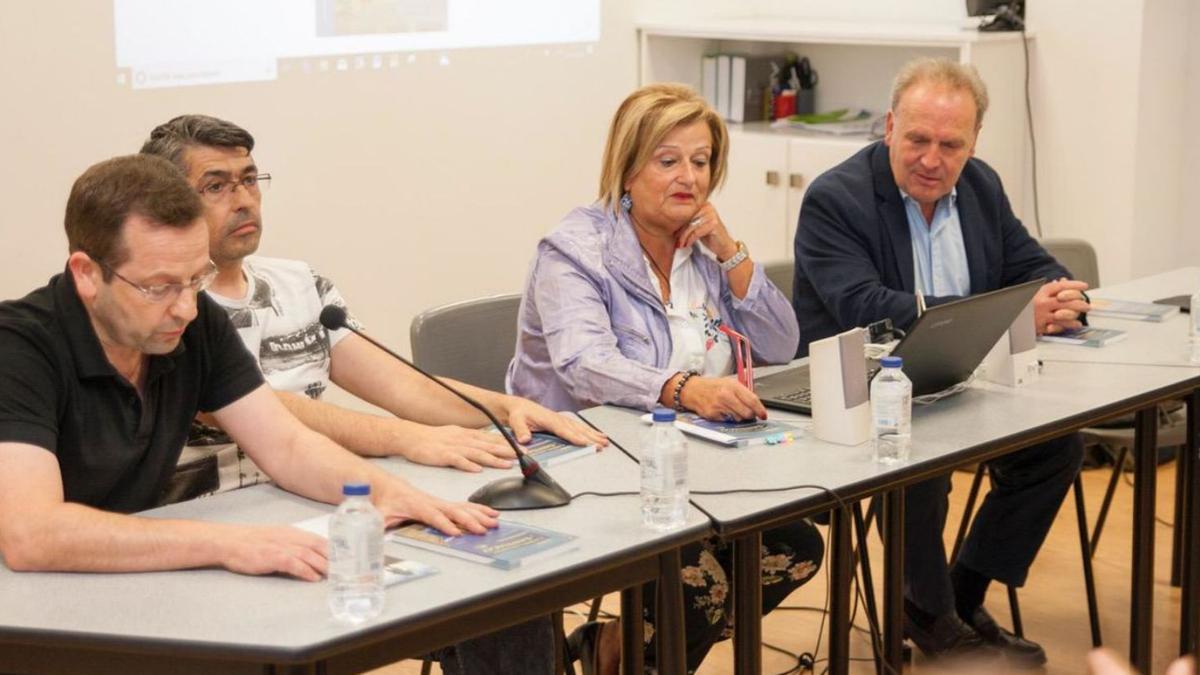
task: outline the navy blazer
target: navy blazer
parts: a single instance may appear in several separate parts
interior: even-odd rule
[[[799,356],[807,355],[810,342],[889,317],[898,328],[907,329],[916,319],[915,286],[911,237],[905,207],[890,166],[888,148],[882,141],[873,143],[814,180],[803,200],[794,241],[795,275],[793,285],[793,305],[800,328]],[[1071,274],[1037,243],[1014,215],[997,173],[983,161],[972,158],[967,162],[957,183],[957,203],[973,294],[989,291],[1038,278],[1054,280]],[[925,296],[929,307],[957,298]]]

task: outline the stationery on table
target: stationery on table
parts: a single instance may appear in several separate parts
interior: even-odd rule
[[[705,419],[693,413],[681,413],[676,416],[675,427],[685,433],[712,441],[728,447],[746,447],[758,445],[774,445],[790,442],[804,435],[803,429],[792,424],[771,420],[727,421],[720,422]],[[648,414],[641,417],[643,422],[652,423],[652,415]]]
[[[1172,305],[1099,298],[1092,298],[1090,302],[1091,308],[1088,312],[1088,316],[1116,318],[1154,322],[1160,322],[1179,313],[1180,307]]]
[[[507,570],[574,549],[575,536],[502,519],[498,526],[481,535],[465,534],[454,536],[445,534],[434,528],[418,523],[404,525],[388,533],[387,540],[445,554]]]
[[[1097,348],[1123,340],[1127,337],[1127,333],[1120,330],[1089,327],[1054,335],[1043,335],[1038,338],[1042,341],[1067,344]]]
[[[384,576],[383,580],[384,586],[391,586],[403,583],[431,575],[437,572],[437,568],[418,561],[385,554],[383,565]],[[296,528],[307,531],[327,539],[331,515],[323,515],[291,524]]]
[[[540,432],[533,432],[530,442],[523,445],[526,453],[535,459],[544,467],[548,467],[598,452],[598,447],[594,445],[581,446],[574,445],[556,435]],[[499,433],[493,424],[484,429],[490,433]]]
[[[718,329],[729,338],[735,362],[738,381],[753,393],[754,390],[754,379],[752,355],[749,339],[723,323]]]

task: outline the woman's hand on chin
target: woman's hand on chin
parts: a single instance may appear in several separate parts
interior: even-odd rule
[[[729,233],[719,214],[711,202],[705,202],[686,226],[680,229],[676,235],[677,247],[682,249],[692,246],[696,241],[700,241],[721,260],[727,259],[735,254],[737,250],[737,243]]]

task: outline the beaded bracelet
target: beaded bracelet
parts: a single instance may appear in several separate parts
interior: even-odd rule
[[[684,386],[691,377],[698,375],[698,372],[694,371],[684,371],[682,376],[676,384],[673,393],[673,399],[674,409],[681,412],[685,411],[681,401],[681,393]]]

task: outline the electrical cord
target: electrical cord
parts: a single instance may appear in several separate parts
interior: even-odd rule
[[[1040,215],[1040,209],[1037,170],[1037,151],[1034,128],[1030,90],[1030,68],[1028,44],[1024,21],[1020,23],[1021,40],[1024,57],[1024,86],[1026,110],[1031,152],[1031,172],[1033,196],[1035,230],[1039,239],[1043,237]]]

